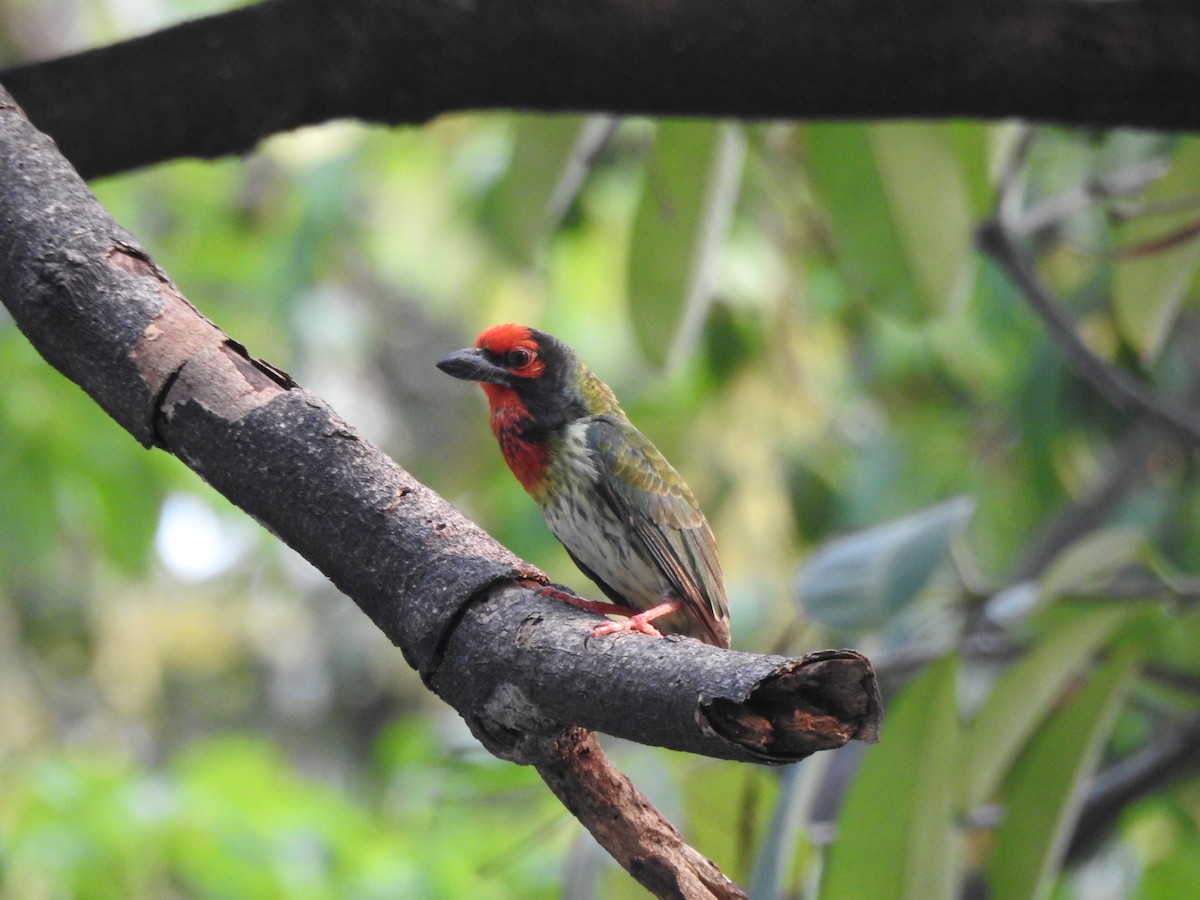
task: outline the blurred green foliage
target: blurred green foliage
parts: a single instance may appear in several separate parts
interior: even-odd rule
[[[1095,777],[1200,713],[1200,507],[1195,450],[1143,434],[1074,375],[1012,285],[971,244],[1022,133],[1016,124],[732,124],[495,115],[445,117],[422,129],[382,130],[341,123],[274,138],[245,160],[172,163],[92,185],[206,316],[323,396],[415,474],[557,579],[587,589],[495,452],[479,393],[438,374],[432,363],[497,320],[526,321],[564,337],[614,387],[631,416],[685,474],[716,530],[730,587],[735,647],[797,654],[820,646],[859,646],[877,660],[889,705],[881,744],[812,758],[786,774],[618,745],[611,752],[696,845],[760,897],[950,897],[980,878],[999,896],[1171,898],[1193,894],[1200,875],[1200,779],[1190,773],[1145,792],[1085,856],[1063,858]],[[528,771],[488,758],[349,601],[165,454],[140,449],[0,318],[0,837],[0,897],[640,897]],[[1196,390],[1198,140],[1040,130],[1016,169],[1023,209],[1055,213],[1024,244],[1095,354],[1169,397]],[[68,3],[74,27],[99,39],[123,34],[119,6]],[[1163,178],[1111,196],[1087,187],[1161,158]],[[32,5],[5,21],[5,52],[48,53],[17,20],[50,14]],[[199,12],[198,4],[163,3],[161,19]]]
[[[571,838],[558,822],[550,796],[531,797],[534,773],[481,757],[470,761],[449,758],[420,723],[397,721],[382,732],[361,793],[341,790],[296,773],[276,746],[250,735],[212,739],[183,750],[167,766],[151,771],[112,756],[97,758],[75,752],[28,758],[6,768],[0,780],[5,801],[0,827],[5,897],[61,896],[143,898],[171,896],[252,897],[555,896],[558,858]]]

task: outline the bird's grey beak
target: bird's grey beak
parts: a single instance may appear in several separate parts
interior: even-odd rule
[[[501,384],[509,384],[509,373],[503,368],[488,361],[481,350],[477,348],[465,348],[453,352],[442,358],[436,365],[442,371],[460,380]]]

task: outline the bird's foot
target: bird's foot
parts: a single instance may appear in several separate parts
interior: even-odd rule
[[[594,638],[625,632],[635,632],[658,638],[663,637],[662,633],[651,623],[653,619],[678,611],[683,605],[677,601],[666,602],[641,612],[627,606],[610,602],[589,600],[581,597],[558,585],[543,585],[536,588],[537,593],[550,598],[568,603],[584,610],[602,615],[615,615],[624,617],[621,621],[612,621],[596,626],[590,636]]]
[[[630,616],[622,621],[610,622],[597,626],[593,631],[591,636],[595,638],[622,632],[636,632],[659,638],[663,637],[662,633],[650,622],[655,619],[676,612],[682,608],[682,603],[676,600],[672,600]]]
[[[595,627],[591,634],[591,638],[597,638],[612,634],[627,632],[637,632],[661,639],[663,636],[657,628],[638,614],[629,618],[618,621],[611,621]]]

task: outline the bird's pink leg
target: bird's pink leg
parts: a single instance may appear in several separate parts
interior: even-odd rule
[[[596,626],[591,635],[597,637],[623,632],[637,632],[660,638],[664,636],[651,623],[653,619],[675,612],[682,608],[682,603],[677,600],[668,601],[641,612],[627,606],[610,602],[589,600],[552,586],[543,585],[536,588],[538,593],[553,599],[565,602],[587,611],[603,615],[618,615],[624,617],[623,621],[606,623]]]
[[[544,585],[536,588],[536,592],[549,598],[565,602],[587,611],[603,615],[611,614],[632,617],[638,612],[633,608],[606,601],[587,600],[567,591],[562,590],[552,586]]]
[[[599,637],[610,634],[622,632],[638,632],[655,637],[663,637],[657,628],[651,624],[652,620],[679,611],[683,605],[680,600],[670,600],[638,613],[620,622],[610,622],[597,626],[592,633],[592,637]]]

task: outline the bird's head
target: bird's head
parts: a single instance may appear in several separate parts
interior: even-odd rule
[[[480,383],[490,402],[493,416],[505,415],[515,422],[522,419],[524,428],[553,429],[583,416],[619,410],[610,390],[591,373],[567,344],[548,334],[522,325],[503,324],[490,327],[480,335],[474,347],[453,351],[437,363],[438,368],[456,378]]]

